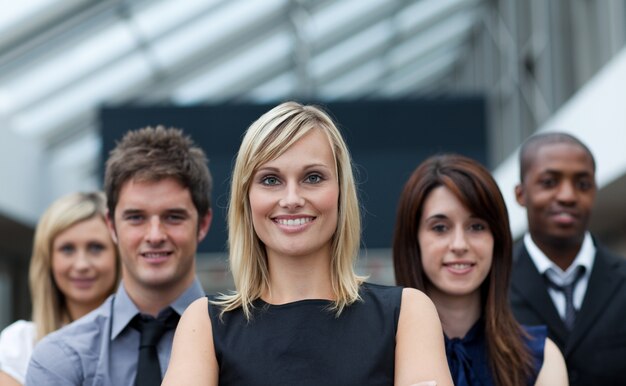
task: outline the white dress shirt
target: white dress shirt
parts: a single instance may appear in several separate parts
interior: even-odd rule
[[[579,310],[582,304],[595,258],[596,249],[589,233],[586,231],[582,245],[577,255],[570,266],[564,271],[548,258],[533,241],[529,233],[524,236],[524,244],[534,264],[541,275],[547,275],[552,282],[558,285],[563,286],[569,284],[575,279],[577,267],[581,266],[585,268],[584,274],[575,286],[573,297],[574,309]],[[553,301],[556,309],[561,318],[565,319],[565,296],[563,292],[549,287],[548,292]]]

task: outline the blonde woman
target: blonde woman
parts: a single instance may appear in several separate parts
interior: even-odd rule
[[[116,250],[105,223],[106,200],[103,193],[98,192],[91,193],[76,193],[65,196],[54,202],[45,212],[37,225],[30,265],[29,276],[33,310],[33,321],[17,321],[5,329],[0,336],[0,386],[23,385],[28,364],[35,343],[46,335],[83,316],[101,304],[115,289],[118,279],[118,262]]]
[[[184,314],[176,332],[172,356],[163,385],[262,385],[275,384],[408,385],[433,379],[439,385],[451,385],[443,344],[442,330],[433,304],[420,291],[367,284],[353,269],[360,244],[360,214],[350,157],[342,136],[328,115],[316,107],[287,102],[272,109],[251,125],[244,136],[233,171],[229,212],[229,257],[236,288],[232,294],[219,296],[210,301],[205,298],[194,302]]]

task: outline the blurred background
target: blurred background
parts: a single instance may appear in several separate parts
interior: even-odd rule
[[[290,99],[323,105],[339,123],[353,154],[364,211],[364,241],[358,268],[375,282],[393,284],[389,247],[399,192],[411,171],[429,154],[450,150],[474,157],[492,169],[507,200],[515,238],[526,229],[525,212],[514,203],[513,188],[518,181],[517,148],[534,131],[557,130],[571,132],[587,143],[596,157],[599,190],[591,226],[597,237],[618,253],[626,256],[626,49],[626,3],[621,0],[105,0],[0,0],[0,328],[19,318],[30,319],[27,273],[34,228],[42,211],[56,198],[71,191],[101,189],[103,164],[110,149],[127,130],[158,124],[183,128],[206,150],[215,179],[213,198],[216,214],[210,237],[201,245],[198,257],[199,276],[208,293],[232,288],[226,265],[224,213],[226,209],[230,169],[242,133],[254,119],[277,103]]]

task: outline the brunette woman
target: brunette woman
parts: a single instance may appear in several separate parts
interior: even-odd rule
[[[418,166],[406,183],[400,199],[393,243],[393,255],[396,278],[399,285],[416,288],[425,292],[435,304],[444,329],[447,358],[455,385],[491,385],[510,386],[533,385],[567,385],[567,376],[563,357],[553,342],[546,338],[547,331],[544,327],[524,328],[515,321],[508,303],[508,292],[512,260],[512,240],[506,206],[497,185],[488,171],[478,163],[466,157],[448,154],[431,157]]]

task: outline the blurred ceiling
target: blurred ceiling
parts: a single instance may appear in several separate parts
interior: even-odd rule
[[[31,0],[20,2],[2,0],[2,16],[0,20],[0,119],[9,129],[41,143],[48,149],[63,149],[64,157],[73,163],[95,157],[99,145],[96,124],[97,109],[104,104],[128,103],[190,105],[232,102],[270,102],[293,98],[324,100],[401,97],[437,91],[466,52],[475,26],[482,21],[482,0],[262,0],[135,0],[119,1],[65,0]]]

